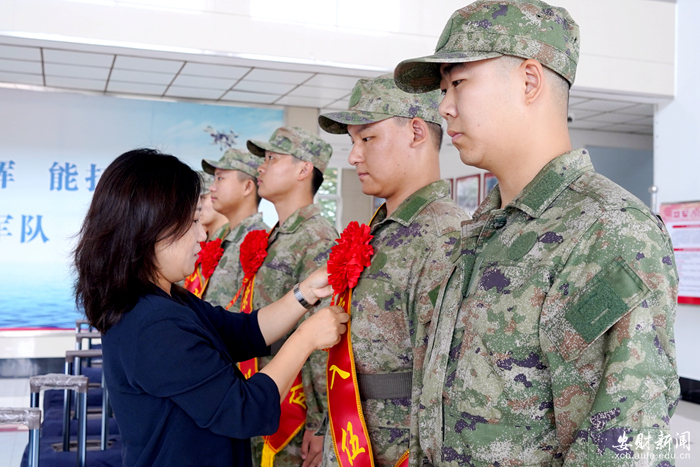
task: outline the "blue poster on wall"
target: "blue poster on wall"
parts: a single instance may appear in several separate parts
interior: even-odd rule
[[[176,156],[200,171],[202,158],[218,159],[227,147],[245,148],[246,139],[268,139],[273,130],[283,124],[283,110],[277,109],[206,105],[190,103],[153,101],[93,96],[0,89],[0,233],[0,329],[16,328],[72,328],[81,316],[74,303],[71,252],[93,192],[103,170],[121,153],[140,147],[151,147]],[[277,216],[269,205],[261,205],[267,225],[274,225]]]

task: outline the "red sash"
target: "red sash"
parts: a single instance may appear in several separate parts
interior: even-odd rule
[[[301,372],[295,378],[289,393],[281,402],[281,411],[280,424],[277,432],[269,436],[263,436],[264,444],[261,463],[261,467],[273,467],[275,455],[285,447],[305,425],[307,408],[304,393]],[[237,300],[242,293],[240,312],[247,313],[252,313],[255,277],[267,254],[268,233],[263,230],[256,230],[248,233],[242,243],[240,249],[240,259],[244,274],[243,284],[226,308],[228,310]],[[243,362],[239,362],[239,368],[247,379],[258,372],[258,363],[256,358]]]
[[[329,350],[327,365],[327,393],[329,412],[329,421],[336,457],[341,467],[374,467],[374,460],[369,435],[362,410],[351,340],[351,322],[348,322],[346,333],[341,336],[340,342]],[[361,227],[354,221],[342,233],[337,245],[333,247],[328,263],[329,280],[334,290],[333,303],[343,308],[347,314],[351,314],[352,290],[355,286],[363,269],[369,265],[373,249],[368,242],[374,237],[369,234],[369,227],[363,224]],[[409,454],[407,450],[396,463],[396,467],[407,467]]]

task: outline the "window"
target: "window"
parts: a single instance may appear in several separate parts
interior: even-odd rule
[[[342,210],[342,206],[339,171],[339,168],[327,168],[324,174],[324,180],[315,197],[315,202],[321,205],[322,215],[332,223],[339,232],[341,230],[340,221]]]

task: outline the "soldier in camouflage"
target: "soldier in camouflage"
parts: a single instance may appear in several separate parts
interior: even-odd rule
[[[523,1],[478,1],[456,12],[449,21],[432,56],[401,62],[394,72],[398,84],[407,91],[419,93],[441,88],[445,97],[439,107],[463,162],[494,172],[499,183],[474,214],[474,219],[462,225],[461,247],[437,299],[426,361],[419,419],[421,443],[429,461],[438,466],[671,466],[674,454],[669,435],[669,423],[680,395],[673,332],[678,282],[671,242],[663,224],[634,196],[593,170],[587,150],[572,150],[567,127],[568,87],[574,80],[579,53],[579,28],[566,11],[537,0]]]
[[[268,142],[248,141],[247,146],[251,153],[265,160],[260,166],[258,179],[260,196],[273,203],[278,214],[279,222],[271,231],[268,241],[267,257],[257,273],[254,286],[253,307],[257,309],[278,300],[296,284],[327,262],[330,250],[338,236],[335,227],[321,215],[321,206],[313,203],[313,198],[323,181],[323,175],[332,154],[332,147],[316,135],[297,127],[281,127],[275,131]],[[327,355],[324,351],[315,351],[302,369],[307,416],[306,429],[301,431],[274,459],[274,467],[317,467],[322,459],[323,437],[322,423],[327,410],[325,383],[325,367]],[[260,463],[263,441],[257,437],[253,442],[254,462]],[[330,298],[317,304],[317,309],[330,305]],[[272,357],[259,359],[260,368],[269,362]]]
[[[217,212],[212,205],[210,188],[214,181],[214,176],[203,171],[199,172],[202,182],[202,191],[200,197],[200,204],[201,204],[199,221],[207,234],[207,242],[220,237],[228,228],[228,220],[224,215]]]
[[[423,455],[418,442],[418,405],[421,389],[423,363],[434,304],[439,287],[451,264],[450,259],[459,242],[460,223],[469,217],[451,198],[448,184],[440,179],[439,153],[442,137],[441,118],[438,112],[439,95],[437,91],[418,95],[406,93],[397,88],[391,74],[374,79],[360,79],[353,90],[347,111],[326,114],[319,117],[319,126],[331,133],[349,133],[354,146],[347,161],[355,167],[361,182],[363,193],[387,199],[370,223],[374,253],[371,266],[363,272],[352,296],[352,347],[364,414],[376,467],[392,467],[409,448],[409,467],[421,466]],[[326,437],[324,453],[327,466],[336,463],[330,430]]]
[[[247,233],[252,230],[269,230],[268,226],[262,221],[262,214],[258,212],[260,198],[257,192],[257,171],[260,164],[260,159],[248,153],[233,149],[228,149],[219,161],[202,160],[203,169],[216,177],[210,188],[212,204],[215,210],[228,218],[222,244],[224,252],[209,282],[202,298],[216,306],[227,306],[241,286],[243,278],[243,273],[239,258],[240,246]],[[238,311],[237,307],[233,306],[230,311]]]

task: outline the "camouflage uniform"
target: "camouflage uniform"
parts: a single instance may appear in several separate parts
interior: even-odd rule
[[[655,465],[660,463],[616,458],[616,454],[645,453],[636,447],[636,440],[668,434],[670,418],[680,397],[673,333],[678,280],[670,240],[662,223],[635,197],[595,172],[585,149],[564,154],[548,164],[514,201],[501,210],[500,191],[497,186],[462,230],[461,256],[457,256],[448,280],[437,301],[435,330],[429,345],[420,418],[422,444],[433,464],[455,466],[527,465],[618,466]],[[672,449],[656,449],[653,443],[646,452],[672,455]]]
[[[438,296],[424,370],[424,385],[419,416],[421,444],[431,462],[440,466],[673,466],[673,447],[656,443],[669,433],[669,424],[680,393],[673,336],[678,280],[670,240],[663,224],[634,196],[594,171],[586,150],[577,150],[562,155],[548,163],[511,203],[501,209],[500,189],[496,187],[473,215],[475,220],[462,224],[461,250]],[[573,83],[578,55],[578,28],[565,10],[536,1],[479,1],[456,12],[446,26],[434,56],[401,62],[394,74],[403,89],[421,92],[439,87],[439,63],[476,61],[504,54],[536,59]]]
[[[371,266],[363,272],[352,296],[352,349],[358,376],[408,373],[411,389],[407,392],[413,396],[384,399],[366,397],[360,380],[362,407],[377,467],[392,467],[410,447],[409,466],[419,466],[423,457],[418,440],[418,401],[421,393],[422,370],[432,312],[439,287],[450,265],[449,259],[458,243],[460,223],[470,217],[450,198],[448,184],[438,180],[420,189],[403,201],[391,215],[387,216],[386,204],[380,208],[370,224],[374,251]],[[397,88],[390,74],[378,78],[359,80],[352,93],[348,110],[321,115],[318,120],[321,127],[330,133],[347,133],[347,125],[361,125],[381,121],[392,117],[421,118],[427,122],[441,124],[438,92],[417,95],[405,93]],[[329,431],[326,436],[324,451],[326,465],[336,464],[332,438]]]
[[[262,230],[269,231],[269,227],[263,222],[262,214],[258,212],[246,218],[226,235],[222,243],[224,252],[214,272],[209,280],[208,285],[202,298],[213,305],[226,307],[239,289],[243,280],[243,273],[239,258],[240,246],[248,232],[255,230]],[[230,311],[239,311],[241,299],[231,307]],[[228,223],[224,227],[228,228]]]
[[[227,306],[242,285],[243,273],[239,258],[240,246],[247,233],[253,230],[263,230],[268,231],[269,227],[263,222],[261,213],[256,213],[241,221],[241,223],[229,230],[222,242],[223,254],[215,270],[210,279],[202,299],[207,301],[216,306]],[[216,168],[227,170],[238,170],[257,179],[257,169],[260,164],[260,158],[235,149],[228,149],[219,161],[202,160],[202,166],[207,174],[213,174]],[[218,238],[224,233],[223,229],[229,229],[228,223],[211,237],[213,239]],[[240,300],[237,305],[233,305],[230,311],[239,311]],[[208,186],[214,183],[212,179]]]
[[[313,203],[298,210],[271,231],[268,241],[267,257],[256,275],[253,302],[254,309],[258,309],[280,299],[298,283],[327,262],[332,247],[338,237],[335,227],[321,215],[321,206]],[[331,147],[317,136],[303,130],[291,127],[282,127],[274,132],[269,142],[248,141],[248,147],[254,155],[264,156],[265,150],[291,155],[310,162],[323,173],[331,155]],[[327,353],[322,351],[314,351],[302,369],[307,416],[306,430],[318,431],[322,429],[323,420],[327,411],[325,373]],[[274,457],[274,467],[285,467],[300,466],[303,462],[300,452],[304,431],[303,428],[288,445]],[[262,438],[253,438],[254,465],[260,465],[263,442]],[[271,357],[258,358],[260,369],[270,361]],[[317,308],[327,306],[331,303],[329,298],[320,302]]]

